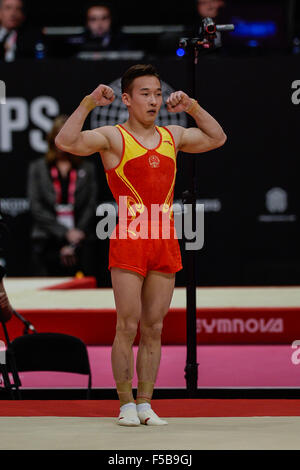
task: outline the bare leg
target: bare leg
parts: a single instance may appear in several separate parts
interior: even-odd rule
[[[118,268],[111,268],[111,277],[117,313],[117,318],[116,333],[111,353],[111,357],[113,373],[116,383],[121,405],[133,401],[131,382],[132,382],[134,369],[134,361],[132,347],[137,332],[137,328],[141,313],[141,291],[144,280],[143,276],[136,273]]]
[[[140,326],[141,335],[137,358],[137,372],[139,384],[138,389],[137,404],[145,402],[150,402],[159,367],[161,355],[161,336],[163,324],[163,319],[167,313],[170,305],[174,289],[175,281],[175,274],[166,274],[154,271],[150,271],[145,279],[142,291],[142,310]]]

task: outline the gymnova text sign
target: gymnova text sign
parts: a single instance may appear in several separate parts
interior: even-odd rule
[[[284,325],[283,318],[267,318],[269,319],[262,318],[258,319],[254,318],[243,319],[239,318],[234,318],[230,319],[226,318],[211,318],[213,319],[197,318],[197,333],[206,333],[210,334],[215,333],[229,333],[233,334],[248,333],[282,333],[284,330]]]

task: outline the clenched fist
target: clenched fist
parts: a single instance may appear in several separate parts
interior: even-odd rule
[[[166,102],[167,106],[167,110],[172,113],[178,113],[184,111],[185,111],[189,108],[190,108],[193,102],[191,98],[185,93],[182,91],[177,91],[172,93],[169,97]]]
[[[90,94],[90,95],[94,101],[97,106],[105,106],[110,104],[114,101],[115,97],[113,89],[108,86],[101,84]]]

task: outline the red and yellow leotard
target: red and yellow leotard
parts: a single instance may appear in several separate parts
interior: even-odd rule
[[[111,191],[119,207],[119,221],[110,238],[109,263],[108,269],[114,266],[135,271],[146,277],[148,271],[153,270],[168,273],[176,272],[182,269],[181,254],[175,228],[172,208],[177,167],[176,162],[176,151],[173,136],[166,127],[155,127],[161,138],[156,148],[148,149],[140,143],[122,125],[117,125],[123,139],[123,151],[121,159],[117,166],[106,171],[106,178]],[[141,235],[138,221],[142,221],[144,225],[148,230],[146,237]],[[125,210],[120,207],[120,199],[121,195],[127,203]],[[159,218],[153,209],[154,205],[161,208]],[[156,231],[153,227],[157,227]]]

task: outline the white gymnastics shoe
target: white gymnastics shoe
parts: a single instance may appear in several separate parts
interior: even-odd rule
[[[141,424],[138,416],[135,403],[124,404],[120,409],[120,413],[118,418],[117,423],[118,424],[122,426],[138,426]]]
[[[146,425],[153,426],[167,425],[169,423],[166,421],[161,419],[152,409],[153,408],[149,408],[145,410],[138,411],[137,414],[141,423]]]

